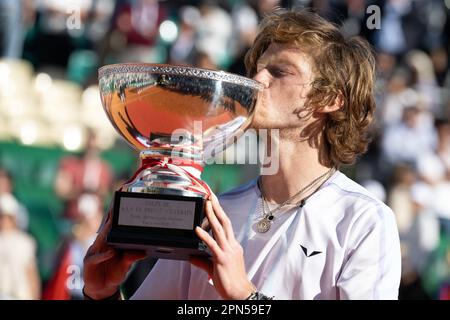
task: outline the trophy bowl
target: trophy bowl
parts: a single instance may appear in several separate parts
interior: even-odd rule
[[[125,249],[145,249],[150,257],[185,260],[192,256],[209,256],[208,248],[195,234],[195,226],[205,225],[204,205],[211,192],[207,184],[199,178],[205,163],[234,143],[251,123],[258,94],[264,87],[259,82],[230,73],[190,67],[155,64],[119,64],[105,66],[99,69],[99,85],[102,105],[110,121],[120,135],[134,148],[140,152],[141,166],[130,180],[115,192],[112,211],[113,224],[106,241],[114,247]]]

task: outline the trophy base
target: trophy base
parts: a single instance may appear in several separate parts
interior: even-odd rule
[[[209,257],[210,253],[207,247],[195,234],[195,227],[200,226],[204,218],[204,205],[205,199],[201,197],[191,197],[172,195],[131,192],[125,192],[117,191],[114,196],[113,222],[112,227],[107,237],[107,242],[110,246],[120,249],[145,250],[149,257],[156,258],[180,260],[187,260],[193,256],[200,256]]]
[[[155,239],[147,239],[112,231],[108,236],[107,240],[109,245],[117,249],[132,250],[141,250],[146,251],[148,257],[161,259],[180,260],[187,260],[191,257],[210,257],[211,255],[208,249],[204,247],[203,243],[199,241],[196,246],[195,242],[189,246],[189,244],[182,244],[188,247],[181,247],[179,242],[174,242],[172,243],[166,239],[158,241]]]

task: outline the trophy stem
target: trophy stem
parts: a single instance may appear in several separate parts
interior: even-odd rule
[[[202,153],[183,150],[180,150],[179,147],[152,147],[145,150],[140,151],[141,166],[153,163],[155,160],[162,161],[182,167],[187,170],[193,175],[200,180],[200,176],[203,171],[203,163],[202,161],[203,157]]]
[[[169,152],[171,148],[164,148],[156,147],[140,151],[141,166],[131,180],[122,187],[122,191],[133,192],[137,192],[153,194],[161,194],[207,198],[211,192],[209,186],[204,182],[200,178],[203,167],[200,162],[192,159],[193,153],[186,153],[172,149],[169,157]]]

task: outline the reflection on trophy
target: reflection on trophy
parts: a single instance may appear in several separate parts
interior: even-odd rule
[[[220,71],[165,65],[143,64],[122,64],[102,67],[99,71],[99,81],[102,103],[109,119],[119,133],[135,148],[140,151],[141,165],[133,177],[114,195],[113,214],[113,225],[107,240],[110,245],[126,249],[145,249],[151,257],[185,260],[194,255],[209,255],[208,250],[202,241],[195,235],[194,228],[204,223],[204,204],[210,193],[209,187],[200,178],[204,163],[229,146],[250,124],[258,92],[263,88],[261,84],[248,78]]]

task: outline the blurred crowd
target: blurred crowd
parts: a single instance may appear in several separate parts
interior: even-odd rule
[[[362,35],[373,45],[377,60],[376,100],[377,108],[375,123],[371,129],[373,141],[367,153],[353,166],[344,168],[344,172],[362,184],[390,206],[396,215],[401,241],[403,267],[400,299],[450,299],[450,74],[449,70],[450,36],[450,1],[436,0],[208,0],[159,1],[155,0],[0,0],[0,139],[26,145],[56,146],[77,153],[61,159],[55,173],[54,186],[55,196],[65,204],[60,218],[69,221],[71,227],[61,240],[53,259],[55,264],[49,279],[39,279],[36,239],[40,234],[28,234],[28,217],[38,213],[30,211],[14,197],[14,178],[3,165],[0,158],[0,299],[81,299],[82,257],[95,236],[106,202],[119,178],[101,157],[101,151],[117,145],[116,137],[102,112],[97,87],[97,68],[106,64],[122,62],[144,62],[177,64],[224,70],[245,75],[243,57],[257,34],[259,20],[278,6],[296,9],[311,8],[328,19],[340,25],[345,36]],[[140,268],[147,271],[149,263]]]

